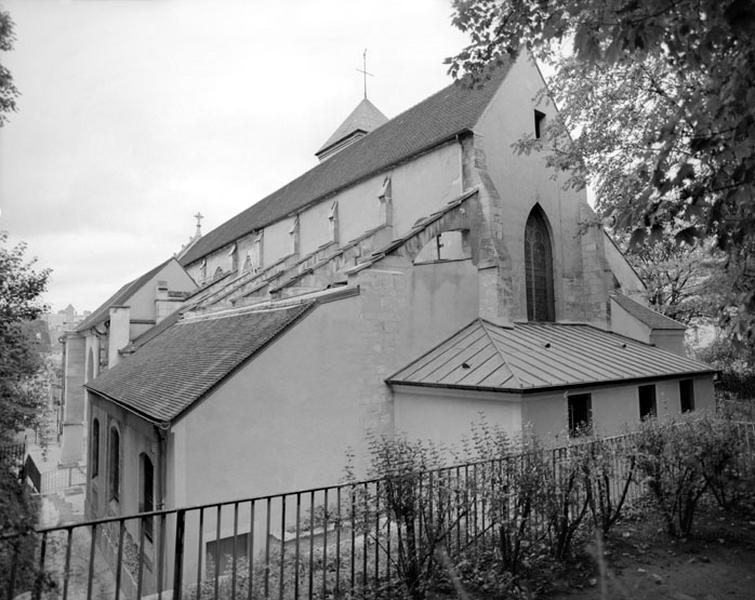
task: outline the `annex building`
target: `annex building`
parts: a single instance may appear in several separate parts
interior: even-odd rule
[[[712,405],[712,368],[683,356],[681,325],[646,308],[641,299],[643,285],[604,230],[581,192],[566,190],[538,154],[516,155],[511,144],[525,133],[535,135],[556,110],[550,102],[532,103],[543,82],[535,64],[524,56],[502,67],[480,88],[452,84],[389,121],[365,99],[318,152],[320,164],[191,243],[177,259],[188,278],[167,287],[186,292],[177,309],[140,334],[122,340],[116,364],[86,380],[89,478],[87,508],[91,517],[241,498],[332,483],[341,479],[347,448],[359,458],[366,452],[366,433],[400,433],[450,444],[458,443],[481,414],[515,434],[528,423],[544,438],[563,437],[582,423],[611,435],[648,414],[671,414]]]

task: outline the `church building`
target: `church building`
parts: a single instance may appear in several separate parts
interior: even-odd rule
[[[489,421],[517,434],[528,423],[546,440],[564,440],[582,425],[610,435],[650,414],[664,415],[713,406],[713,369],[682,354],[683,326],[648,309],[642,299],[643,284],[601,226],[583,192],[564,188],[564,178],[547,168],[542,154],[516,155],[511,145],[526,133],[537,137],[556,110],[550,101],[533,102],[544,82],[534,62],[523,56],[502,66],[480,87],[452,84],[390,120],[365,99],[319,150],[318,165],[193,242],[178,260],[198,286],[177,311],[123,349],[119,363],[88,382],[90,443],[87,511],[92,517],[214,502],[331,484],[341,479],[348,449],[359,459],[365,457],[367,433],[400,433],[453,445],[461,440],[482,411]]]

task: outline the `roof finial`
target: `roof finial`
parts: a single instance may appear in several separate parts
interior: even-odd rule
[[[196,225],[196,237],[201,236],[201,220],[205,217],[199,212],[197,212],[194,216],[197,222]]]
[[[367,76],[374,76],[367,71],[366,62],[367,49],[365,49],[363,53],[363,65],[362,69],[356,68],[357,71],[363,74],[364,98],[367,99]]]

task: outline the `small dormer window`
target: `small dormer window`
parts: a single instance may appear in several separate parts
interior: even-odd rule
[[[299,229],[300,225],[299,221],[299,217],[298,215],[293,218],[292,224],[289,230],[290,242],[290,254],[297,254],[299,249]]]
[[[231,259],[231,272],[234,272],[238,270],[238,259],[237,244],[235,243],[229,248],[228,254]]]
[[[544,133],[545,127],[545,122],[546,114],[538,110],[534,110],[534,124],[535,138],[540,139]]]
[[[330,241],[338,243],[338,202],[334,201],[331,206],[328,217],[329,222],[330,236]]]
[[[392,225],[392,186],[391,177],[389,176],[384,178],[378,197],[380,204],[380,218],[382,224],[390,226]]]
[[[264,230],[257,234],[254,240],[254,254],[253,267],[255,271],[261,269],[263,265],[263,242]]]

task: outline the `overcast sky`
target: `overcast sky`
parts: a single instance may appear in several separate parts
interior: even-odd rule
[[[451,82],[442,59],[459,51],[466,39],[451,26],[449,0],[207,0],[0,0],[15,22],[15,51],[1,55],[22,94],[17,111],[0,131],[0,228],[29,244],[29,253],[54,270],[46,299],[55,312],[71,302],[79,310],[95,308],[120,286],[177,252],[194,231],[193,213],[202,212],[205,233],[316,164],[314,153],[362,98],[361,62],[363,49],[368,48],[368,97],[390,118]]]

